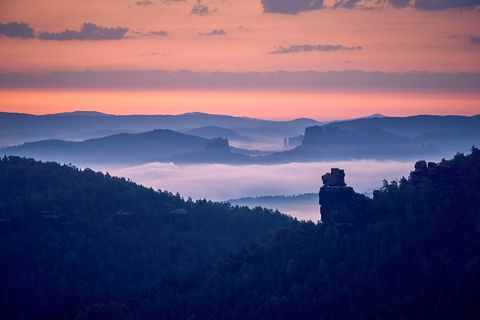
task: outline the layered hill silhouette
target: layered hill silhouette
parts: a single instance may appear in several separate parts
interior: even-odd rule
[[[207,140],[203,138],[199,137],[182,134],[171,130],[161,130],[160,129],[138,134],[130,134],[126,133],[118,134],[101,138],[91,139],[79,142],[56,140],[48,140],[29,143],[14,147],[3,149],[3,152],[14,155],[32,157],[37,159],[55,161],[67,163],[140,163],[164,160],[177,154],[203,150]]]
[[[345,129],[332,125],[327,126],[315,126],[307,128],[301,145],[290,150],[283,152],[274,153],[269,156],[264,157],[263,161],[271,162],[311,161],[322,160],[378,159],[411,159],[417,157],[438,157],[442,154],[439,148],[428,142],[420,142],[410,138],[393,134],[385,130],[371,127],[363,127],[352,129]]]
[[[284,137],[301,134],[307,126],[319,124],[314,120],[305,118],[286,121],[273,121],[242,117],[237,117],[196,112],[177,115],[113,115],[90,111],[77,111],[77,112],[43,115],[37,115],[14,113],[0,113],[0,147],[5,146],[17,145],[22,143],[50,139],[75,140],[75,141],[101,137],[119,133],[139,133],[161,128],[184,132],[194,129],[213,126],[231,130],[254,140],[270,139],[276,139],[280,140]]]
[[[312,202],[318,205],[318,195],[315,193],[307,193],[303,194],[295,195],[283,196],[285,195],[266,196],[246,197],[227,200],[233,205],[237,205],[254,207],[258,206],[263,207],[268,207],[283,206],[288,205],[295,206],[296,204],[301,205]]]
[[[162,162],[196,163],[201,162],[232,163],[249,163],[249,154],[258,154],[258,152],[239,149],[231,147],[227,144],[225,148],[220,150],[213,148],[208,148],[209,139],[180,133],[172,130],[158,129],[152,131],[136,134],[120,134],[77,142],[58,140],[47,140],[29,143],[18,146],[0,149],[0,152],[4,154],[31,157],[41,160],[56,161],[64,163],[89,164],[101,163],[106,164],[137,164],[157,161]]]
[[[467,152],[473,144],[479,144],[480,140],[480,115],[470,116],[444,116],[420,115],[419,116],[401,117],[380,117],[366,118],[335,122],[325,125],[328,126],[352,130],[364,128],[374,128],[386,131],[396,135],[410,138],[421,143],[430,143],[436,145],[444,152],[452,155],[458,151]]]
[[[406,117],[388,117],[376,115],[373,116],[345,121],[337,121],[321,126],[314,126],[306,128],[302,144],[294,149],[279,153],[272,154],[264,160],[274,162],[359,159],[413,159],[417,157],[438,158],[452,155],[459,151],[468,151],[472,145],[478,145],[480,141],[480,115],[472,116],[437,116],[425,115]]]
[[[343,129],[329,126],[325,127],[315,126],[306,128],[305,136],[301,145],[289,151],[268,153],[231,147],[227,139],[219,138],[210,139],[184,134],[170,130],[158,129],[153,131],[137,134],[120,134],[78,142],[58,140],[48,140],[29,143],[18,146],[0,149],[2,154],[32,157],[42,160],[58,161],[65,163],[90,164],[94,163],[111,164],[129,164],[153,162],[197,163],[258,164],[312,161],[356,159],[413,159],[419,156],[438,157],[442,155],[439,149],[430,143],[419,142],[410,138],[398,136],[377,128]],[[208,149],[208,144],[216,139],[225,142],[218,147]]]
[[[247,206],[251,208],[260,207],[268,208],[291,214],[292,215],[299,219],[317,221],[319,220],[318,195],[317,193],[305,193],[307,194],[293,195],[257,196],[251,197],[246,197],[228,200],[232,205]]]
[[[141,163],[156,161],[172,161],[178,163],[195,163],[262,164],[291,162],[366,159],[392,160],[415,159],[419,157],[438,159],[453,154],[455,150],[465,151],[480,141],[480,116],[467,117],[463,116],[419,116],[400,118],[375,116],[348,121],[335,122],[324,125],[307,126],[299,140],[300,145],[286,151],[268,151],[241,149],[229,146],[224,153],[205,149],[206,143],[213,138],[219,137],[236,141],[249,141],[247,136],[241,134],[242,130],[256,136],[259,141],[268,141],[274,135],[278,145],[283,143],[285,130],[298,130],[312,121],[305,119],[299,119],[288,122],[271,122],[253,119],[200,114],[186,114],[178,116],[139,116],[142,121],[150,121],[149,126],[155,123],[150,117],[159,117],[171,126],[191,126],[190,121],[186,124],[181,122],[192,117],[193,124],[204,121],[218,121],[236,125],[249,124],[249,127],[239,127],[235,130],[216,126],[199,127],[186,131],[191,134],[185,134],[169,129],[161,129],[140,133],[124,133],[80,141],[69,141],[53,139],[27,143],[17,146],[0,149],[0,153],[5,154],[33,157],[38,159],[77,163],[116,163],[120,164]],[[94,117],[96,121],[113,121],[116,116],[85,112],[72,114],[52,115],[63,120],[58,122],[65,124],[67,118],[82,122]],[[130,115],[115,121],[130,121]],[[77,129],[65,129],[65,136]],[[170,122],[163,117],[170,117]],[[195,133],[204,137],[191,135]]]
[[[252,163],[254,158],[250,157],[262,152],[238,149],[230,146],[228,139],[218,137],[206,141],[203,150],[180,154],[168,158],[168,161],[176,163],[213,163],[236,164],[247,164]]]
[[[184,133],[191,135],[198,136],[209,139],[220,137],[227,139],[231,141],[238,141],[240,142],[251,141],[251,139],[245,136],[239,134],[233,130],[216,126],[208,126],[206,127],[202,127],[193,129]]]

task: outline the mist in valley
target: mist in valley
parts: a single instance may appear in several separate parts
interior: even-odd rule
[[[89,166],[93,169],[108,172],[112,175],[125,177],[145,186],[181,194],[185,198],[190,197],[194,199],[207,199],[217,201],[224,201],[246,197],[253,197],[277,195],[295,195],[307,193],[317,193],[321,185],[321,176],[333,167],[338,167],[344,169],[346,174],[346,183],[354,188],[358,192],[370,194],[373,189],[381,187],[383,179],[396,180],[408,175],[414,162],[362,160],[357,161],[319,162],[261,165],[194,164],[190,165],[176,165],[172,163],[163,163],[157,162],[134,166]],[[312,202],[297,203],[292,206],[285,202],[279,203],[274,208],[300,219],[316,221],[319,219],[318,199]]]

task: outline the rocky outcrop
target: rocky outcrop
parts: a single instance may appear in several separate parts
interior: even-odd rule
[[[322,176],[323,185],[320,189],[319,194],[320,213],[322,223],[334,226],[337,231],[351,230],[356,225],[360,225],[367,222],[370,206],[371,199],[361,194],[356,193],[352,187],[346,185],[344,169],[332,168],[330,172]],[[410,174],[410,178],[402,183],[408,184],[414,188],[420,188],[434,184],[438,190],[449,190],[441,187],[449,187],[461,184],[466,177],[459,176],[458,171],[453,168],[446,162],[436,163],[422,160],[416,162],[414,169]],[[382,190],[375,190],[374,197],[381,194]]]
[[[219,153],[226,153],[230,152],[230,148],[228,139],[227,139],[219,137],[218,138],[214,138],[210,140],[207,140],[205,144],[205,151]]]
[[[422,160],[416,162],[414,169],[410,174],[410,180],[413,185],[417,186],[424,182],[424,181],[429,180],[435,183],[454,183],[456,179],[456,174],[455,170],[448,166],[443,164],[438,164],[434,162],[427,162]]]
[[[304,135],[300,135],[296,136],[287,138],[284,138],[284,147],[289,147],[291,148],[296,147],[302,144],[304,139]]]
[[[330,173],[327,173],[322,176],[323,184],[319,192],[319,199],[321,219],[322,223],[326,223],[331,224],[338,229],[345,229],[353,227],[354,224],[359,223],[365,220],[366,213],[366,209],[369,199],[363,195],[356,193],[353,188],[346,185],[344,180],[345,176],[344,170],[336,168],[332,168]]]
[[[358,158],[369,159],[400,159],[404,158],[411,159],[420,156],[427,157],[435,157],[439,156],[440,152],[438,148],[428,143],[421,143],[411,138],[400,136],[378,128],[372,127],[363,127],[352,129],[345,129],[333,126],[315,126],[306,128],[305,132],[305,136],[301,145],[294,149],[297,157],[304,159],[334,159],[332,160]]]
[[[336,168],[332,168],[330,173],[326,173],[326,174],[322,176],[322,179],[324,186],[333,187],[345,187],[346,185],[344,180],[345,176],[344,170],[343,170]]]

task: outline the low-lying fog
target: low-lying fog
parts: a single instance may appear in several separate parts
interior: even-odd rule
[[[321,176],[333,167],[344,168],[346,175],[346,183],[351,186],[358,192],[365,192],[370,193],[372,189],[380,187],[383,179],[396,180],[408,175],[413,166],[412,162],[360,160],[356,161],[323,162],[307,163],[295,163],[272,165],[246,165],[242,166],[217,164],[176,165],[172,163],[150,163],[142,165],[129,167],[108,167],[92,166],[95,170],[107,171],[112,175],[125,177],[145,186],[163,190],[167,190],[174,193],[178,192],[183,196],[195,199],[204,198],[212,200],[223,201],[236,198],[272,195],[295,195],[305,193],[318,192],[321,185]],[[301,219],[317,221],[319,217],[318,201],[312,204],[307,203],[295,209],[290,206],[274,208]]]

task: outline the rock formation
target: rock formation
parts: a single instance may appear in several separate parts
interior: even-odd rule
[[[296,147],[302,144],[304,139],[304,135],[300,135],[292,137],[284,138],[284,146],[285,148],[289,147],[291,148]]]
[[[322,223],[326,223],[334,225],[338,229],[350,228],[356,223],[363,221],[366,214],[366,210],[369,200],[368,198],[355,192],[352,187],[346,186],[344,178],[345,178],[344,170],[336,168],[332,168],[330,173],[327,173],[322,176],[323,184],[319,192],[319,199],[321,218]]]
[[[355,192],[352,187],[346,186],[344,169],[332,168],[330,173],[327,173],[322,176],[323,185],[320,189],[319,194],[320,213],[322,223],[329,224],[335,227],[337,231],[351,230],[356,225],[362,224],[367,221],[370,199],[363,195]],[[451,167],[444,163],[427,162],[422,160],[416,162],[414,170],[410,174],[409,184],[416,188],[420,188],[426,182],[432,183],[438,186],[445,186],[454,185],[460,183],[463,178],[458,176],[458,172]],[[376,193],[381,191],[374,191],[374,198]]]
[[[454,183],[456,178],[455,170],[448,166],[442,164],[438,164],[433,162],[427,162],[423,160],[415,162],[415,169],[410,174],[410,179],[411,183],[415,186],[419,185],[426,180],[429,180],[435,183]]]
[[[324,186],[337,187],[345,187],[346,185],[344,180],[345,176],[344,170],[343,170],[336,168],[332,168],[330,173],[326,173],[326,174],[322,176],[322,179]]]
[[[230,148],[228,139],[227,139],[219,137],[218,138],[214,138],[210,140],[207,140],[205,144],[205,151],[219,153],[226,153],[230,152]]]

